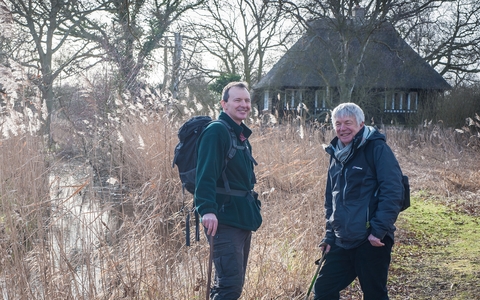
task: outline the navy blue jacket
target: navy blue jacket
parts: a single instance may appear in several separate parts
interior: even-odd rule
[[[356,148],[360,145],[365,127],[359,131],[352,142],[352,149],[348,159],[343,164],[334,157],[334,148],[338,141],[338,137],[334,138],[326,150],[331,156],[325,195],[326,235],[323,241],[330,245],[334,243],[343,248],[348,249],[354,248],[367,241],[370,233],[380,239],[388,236],[394,239],[395,223],[400,211],[403,196],[402,173],[398,162],[389,146],[388,146],[384,135],[375,130],[361,147]],[[366,155],[371,155],[368,161]]]

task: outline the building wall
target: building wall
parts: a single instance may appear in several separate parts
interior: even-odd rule
[[[352,97],[355,103],[359,104],[365,112],[366,120],[366,124],[385,123],[405,124],[418,121],[419,117],[419,111],[423,115],[434,109],[435,99],[439,92],[435,91],[426,91],[410,89],[400,90],[393,90],[387,89],[381,90],[376,89],[372,90],[356,91]],[[254,100],[257,103],[259,111],[276,115],[280,117],[289,119],[299,117],[308,120],[324,121],[327,116],[334,107],[339,104],[338,94],[335,89],[321,88],[322,89],[310,88],[303,88],[301,89],[289,88],[278,90],[256,91]]]

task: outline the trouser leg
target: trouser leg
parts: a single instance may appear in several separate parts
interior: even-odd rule
[[[338,300],[340,297],[340,291],[347,287],[356,277],[353,261],[351,259],[350,250],[346,250],[335,245],[331,245],[330,251],[326,254],[323,266],[315,283],[314,290],[314,300]]]
[[[388,271],[391,259],[391,253],[393,242],[391,238],[385,237],[382,242],[386,245],[382,247],[374,247],[368,242],[363,244],[355,250],[355,267],[364,296],[364,300],[388,300],[388,294],[387,285]]]
[[[244,283],[252,235],[251,231],[244,230],[229,226],[223,225],[219,225],[217,232],[213,240],[214,244],[213,262],[215,267],[215,278],[214,285],[211,290],[211,299],[218,300],[235,300],[239,298],[242,292]]]

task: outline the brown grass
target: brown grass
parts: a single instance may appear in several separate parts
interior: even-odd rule
[[[0,201],[1,208],[0,215],[0,249],[1,261],[0,265],[1,275],[0,285],[4,297],[15,299],[20,295],[26,298],[30,296],[29,287],[32,283],[26,274],[31,274],[31,270],[38,262],[31,264],[26,260],[35,250],[37,244],[46,247],[44,239],[46,235],[48,211],[45,207],[49,207],[47,173],[41,138],[31,136],[27,134],[23,136],[15,136],[9,139],[0,141]],[[40,256],[38,258],[48,264],[48,258]]]
[[[204,299],[208,251],[204,235],[190,247],[185,246],[184,235],[185,219],[191,207],[191,196],[182,194],[177,171],[171,165],[179,124],[163,117],[149,117],[145,120],[132,118],[117,128],[125,142],[115,142],[109,154],[102,157],[112,169],[108,173],[118,181],[110,185],[103,180],[102,189],[119,193],[121,197],[105,197],[92,183],[94,173],[85,159],[53,161],[49,164],[38,139],[27,136],[1,141],[1,222],[2,229],[0,290],[11,299]],[[320,255],[317,246],[323,236],[323,197],[328,159],[321,144],[327,144],[334,134],[324,128],[312,129],[296,125],[268,126],[250,123],[254,131],[251,141],[255,157],[259,164],[256,170],[258,183],[256,189],[261,196],[264,222],[261,228],[255,233],[243,299],[303,299],[315,269],[314,261]],[[386,130],[388,141],[398,158],[405,173],[410,176],[413,193],[420,192],[459,211],[478,216],[480,202],[478,148],[473,147],[469,136],[452,130],[435,126],[430,128]],[[99,205],[98,209],[87,213],[95,218],[79,217],[77,207],[63,207],[61,216],[52,213],[59,204],[51,202],[48,172],[75,177],[79,182],[55,201],[65,202],[70,196],[83,197],[82,204]],[[74,220],[80,220],[81,234],[76,236],[76,246],[72,247],[67,231],[52,230],[60,221],[76,213]],[[342,299],[360,299],[358,284],[354,284],[344,294]],[[390,287],[392,299],[407,299],[395,281]],[[399,240],[405,240],[410,233],[399,230]],[[57,251],[51,250],[54,241],[63,246]],[[105,139],[116,141],[117,133],[113,132]],[[408,299],[416,299],[414,290],[408,290]],[[52,167],[64,165],[60,171]],[[66,169],[65,164],[76,167]]]

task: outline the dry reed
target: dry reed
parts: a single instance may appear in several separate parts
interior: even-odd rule
[[[171,165],[179,124],[166,117],[131,118],[110,134],[124,138],[111,147],[110,159],[116,188],[121,190],[122,198],[105,201],[92,185],[93,173],[83,161],[51,161],[50,169],[45,169],[49,158],[44,156],[39,139],[27,135],[2,141],[0,159],[2,241],[0,245],[2,253],[0,287],[5,299],[199,299],[204,296],[208,251],[205,237],[186,248],[184,238],[185,219],[191,208],[191,195],[182,193],[177,172]],[[280,126],[275,124],[265,125],[254,119],[250,124],[254,132],[251,140],[255,157],[259,163],[256,171],[264,221],[262,227],[255,233],[243,299],[302,299],[315,269],[314,261],[320,256],[317,246],[324,234],[323,198],[328,158],[322,148],[334,135],[324,128],[311,128],[292,123]],[[479,150],[471,147],[464,141],[472,139],[453,130],[433,126],[428,128],[410,129],[385,128],[385,133],[405,172],[411,178],[413,191],[429,191],[447,203],[473,214],[478,210],[480,180],[477,175],[479,164],[476,158]],[[52,196],[48,172],[73,175],[79,182],[63,194]],[[69,216],[81,230],[72,246],[68,230],[58,230],[59,222]],[[65,203],[74,195],[95,209],[87,213],[75,205],[67,207]],[[62,186],[54,190],[60,193]]]

